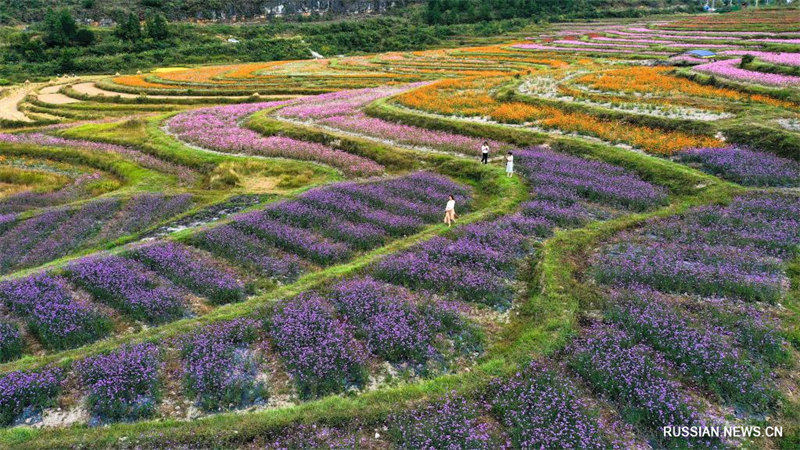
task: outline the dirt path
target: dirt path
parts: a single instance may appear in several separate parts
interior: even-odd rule
[[[18,109],[19,103],[31,92],[38,88],[41,85],[35,84],[28,84],[13,88],[12,88],[8,94],[0,98],[0,119],[13,121],[28,122],[33,122],[33,120],[28,117]]]
[[[97,87],[94,82],[85,82],[73,85],[72,88],[77,92],[85,95],[94,96],[98,96],[128,98],[136,98],[140,95],[121,92],[110,91]],[[162,95],[152,95],[148,94],[147,98],[174,99],[205,99],[222,98],[219,96],[184,96]],[[246,99],[246,96],[236,96],[234,97],[226,97],[224,98]]]
[[[58,92],[64,85],[53,85],[45,87],[40,90],[37,97],[38,100],[45,103],[59,105],[80,102],[80,100],[72,98]]]
[[[133,94],[118,92],[109,91],[101,89],[96,86],[94,82],[82,82],[72,86],[72,89],[81,94],[92,96],[105,96],[112,97],[116,96],[122,98],[136,98],[138,95]]]

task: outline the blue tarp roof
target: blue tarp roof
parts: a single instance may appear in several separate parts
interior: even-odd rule
[[[711,51],[707,50],[699,49],[694,49],[696,50],[691,50],[687,52],[689,54],[693,56],[702,57],[708,57],[715,56],[715,53]]]

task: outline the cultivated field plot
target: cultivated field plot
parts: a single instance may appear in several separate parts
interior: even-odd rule
[[[798,448],[800,434],[800,9],[783,9],[658,21],[584,23],[550,27],[549,32],[499,45],[317,59],[163,69],[136,75],[73,77],[13,87],[2,99],[0,149],[0,446],[18,448],[111,447],[150,448],[645,448],[700,447]],[[680,430],[720,430],[720,436],[664,435],[664,427]],[[757,426],[761,436],[722,435],[726,428]],[[452,226],[442,222],[450,198],[458,213]],[[480,163],[482,144],[490,147],[487,164]]]

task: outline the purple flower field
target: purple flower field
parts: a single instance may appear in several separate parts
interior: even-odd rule
[[[264,383],[256,380],[257,363],[247,349],[248,345],[256,339],[257,323],[251,320],[236,320],[228,323],[207,326],[188,336],[183,337],[180,342],[181,356],[184,363],[183,374],[187,395],[196,399],[199,406],[205,410],[231,409],[265,401],[267,397],[267,388]]]
[[[130,234],[140,232],[153,225],[161,222],[188,210],[192,207],[192,196],[188,194],[169,196],[162,194],[143,194],[131,198],[116,216],[104,225],[96,239],[111,240]]]
[[[665,204],[667,200],[667,192],[664,188],[650,184],[627,170],[610,164],[557,153],[542,147],[534,147],[515,153],[519,170],[534,185],[534,193],[550,200],[564,200],[578,198],[586,201],[624,208],[636,211],[649,209]]]
[[[26,321],[30,330],[46,348],[58,350],[80,346],[106,336],[111,329],[111,323],[109,319],[91,307],[73,297],[64,279],[43,273],[24,278],[0,282],[0,299],[6,308]]]
[[[255,270],[262,275],[288,282],[292,281],[298,277],[305,269],[303,262],[298,257],[278,250],[268,242],[252,234],[245,233],[230,225],[224,225],[193,236],[191,244],[207,250],[222,258],[230,260],[245,267]]]
[[[68,277],[94,295],[96,299],[114,307],[136,319],[155,324],[172,321],[186,313],[185,294],[165,280],[150,271],[140,263],[116,256],[86,258],[70,264],[67,268]]]
[[[624,233],[617,238],[619,242],[608,246],[594,261],[595,276],[600,282],[617,286],[648,285],[659,290],[676,293],[693,293],[706,296],[728,297],[748,301],[777,302],[787,288],[781,260],[793,255],[800,240],[800,221],[796,213],[800,211],[800,198],[788,196],[749,195],[735,199],[728,207],[706,207],[693,210],[684,217],[655,221],[638,231]]]
[[[220,304],[240,301],[244,299],[247,289],[244,282],[233,270],[189,247],[173,242],[166,241],[145,246],[135,250],[131,254],[132,258],[138,260],[155,272],[196,293],[208,297],[213,303]]]
[[[375,265],[373,273],[377,278],[413,289],[421,289],[458,300],[485,304],[503,309],[510,307],[514,293],[514,281],[517,261],[529,251],[528,244],[532,238],[547,238],[555,227],[569,228],[578,226],[594,218],[585,202],[596,203],[605,206],[629,208],[635,210],[647,209],[666,203],[666,190],[650,184],[620,168],[612,165],[559,154],[544,148],[534,148],[516,152],[520,169],[533,186],[535,200],[521,204],[521,214],[514,214],[498,220],[468,225],[457,230],[452,238],[438,237],[425,242],[406,252],[388,256]]]
[[[367,351],[361,343],[356,340],[353,327],[336,316],[334,307],[316,293],[308,293],[283,303],[269,319],[269,334],[271,343],[284,360],[287,368],[296,383],[299,394],[304,398],[312,398],[340,391],[351,385],[360,386],[365,380],[365,364]]]
[[[433,341],[440,325],[431,317],[421,314],[410,293],[402,289],[367,278],[340,283],[332,288],[329,299],[340,315],[355,327],[355,335],[364,341],[369,351],[391,362],[413,361],[422,362],[434,354]]]
[[[587,413],[588,408],[574,384],[540,362],[533,362],[510,378],[501,378],[494,380],[490,388],[489,403],[492,412],[507,429],[513,448],[606,448],[610,445],[607,439],[601,432],[597,421]]]
[[[679,426],[704,424],[703,417],[691,398],[684,392],[680,383],[676,381],[665,361],[648,346],[636,343],[634,339],[622,330],[606,326],[595,326],[587,329],[568,351],[570,355],[569,365],[578,374],[597,392],[609,398],[619,406],[621,414],[627,421],[657,431],[665,424]]]
[[[180,139],[197,145],[219,151],[231,153],[240,153],[314,161],[330,165],[351,176],[364,176],[380,174],[383,168],[371,160],[314,142],[303,141],[281,136],[264,136],[254,131],[240,126],[239,121],[258,111],[287,104],[287,102],[266,102],[205,108],[176,115],[167,122],[168,129]]]
[[[98,242],[104,242],[140,232],[186,210],[191,207],[191,196],[187,194],[169,197],[159,194],[143,194],[124,201],[119,198],[106,198],[89,201],[77,207],[60,207],[46,211],[27,219],[13,222],[13,218],[9,218],[9,225],[0,225],[7,230],[0,235],[0,248],[5,249],[0,256],[0,272],[8,272],[12,270],[39,265],[86,248]]]
[[[389,256],[377,263],[373,270],[374,276],[385,281],[415,289],[425,290],[458,300],[480,303],[504,309],[510,305],[513,295],[512,279],[515,268],[513,261],[507,260],[504,267],[503,261],[507,256],[481,243],[467,237],[460,239],[434,238],[407,252]],[[524,236],[509,229],[488,224],[472,225],[476,228],[483,226],[485,231],[492,232],[493,241],[501,242],[505,240],[514,239],[521,248],[525,240]],[[498,265],[492,263],[497,255]],[[483,264],[474,264],[477,260]]]
[[[781,333],[779,320],[752,304],[732,304],[723,299],[707,299],[697,302],[688,302],[683,312],[687,314],[691,313],[697,321],[714,330],[719,336],[723,336],[743,350],[749,352],[749,356],[755,360],[761,360],[771,366],[785,364],[789,358],[785,340]]]
[[[605,324],[596,324],[574,345],[571,367],[598,390],[625,408],[655,400],[642,397],[643,392],[657,393],[661,406],[631,413],[656,431],[660,423],[699,423],[703,413],[685,395],[699,390],[710,398],[744,411],[761,414],[776,410],[779,400],[774,368],[787,364],[787,346],[771,308],[763,305],[782,302],[788,286],[784,263],[795,256],[800,239],[800,198],[790,194],[751,193],[735,198],[728,206],[708,206],[692,209],[682,215],[648,222],[639,229],[620,233],[615,243],[607,244],[592,261],[595,278],[598,282],[611,286]]]
[[[61,390],[63,371],[57,368],[45,368],[37,372],[16,371],[0,375],[0,426],[9,426],[20,416],[27,411],[38,411],[53,404],[57,395]]]
[[[705,172],[748,186],[764,186],[795,187],[800,186],[800,163],[767,153],[732,146],[721,148],[707,148],[689,149],[677,155],[679,161],[698,163]]]
[[[452,392],[440,400],[407,412],[389,418],[393,439],[400,448],[453,449],[461,448],[478,449],[491,449],[498,448],[502,443],[493,432],[492,426],[481,419],[481,411],[475,403]]]
[[[18,215],[14,213],[10,213],[6,214],[0,214],[0,235],[12,226],[16,222]]]
[[[19,222],[0,236],[0,245],[4,250],[0,255],[0,272],[4,273],[17,266],[20,260],[33,247],[44,240],[62,223],[68,220],[72,216],[66,209],[55,209]]]
[[[609,313],[610,319],[626,330],[631,338],[644,343],[659,351],[673,362],[677,371],[703,385],[725,400],[759,410],[767,410],[775,400],[775,393],[769,385],[769,372],[752,361],[734,345],[722,337],[725,333],[719,329],[705,324],[697,324],[687,319],[686,315],[669,306],[661,299],[651,293],[635,293],[621,296]]]
[[[18,263],[18,267],[27,267],[37,265],[55,259],[79,248],[89,239],[98,232],[102,224],[108,217],[112,216],[119,210],[121,203],[118,199],[100,199],[89,203],[79,209],[74,211],[68,220],[60,224],[45,238],[29,249],[20,259]]]
[[[22,212],[39,208],[54,206],[78,200],[89,196],[92,184],[102,179],[102,174],[98,173],[79,175],[68,184],[60,189],[50,192],[46,192],[26,191],[3,198],[0,202],[0,214],[16,212]]]
[[[443,177],[425,172],[418,172],[403,177],[370,183],[343,183],[306,192],[295,199],[270,205],[263,210],[246,213],[236,218],[231,226],[261,242],[274,246],[282,252],[295,254],[316,264],[325,266],[349,260],[356,251],[370,250],[386,243],[392,238],[416,233],[429,223],[441,220],[448,195],[454,195],[461,211],[470,207],[470,190]],[[256,258],[254,250],[240,252],[251,259]]]
[[[329,265],[349,259],[353,253],[347,244],[331,240],[311,230],[292,226],[268,218],[269,213],[258,211],[241,216],[234,222],[234,226],[244,231],[255,235],[284,251],[295,254],[321,265]]]
[[[158,375],[161,362],[160,350],[152,344],[140,344],[123,347],[113,352],[83,359],[75,363],[75,369],[89,394],[88,402],[93,416],[99,423],[134,420],[151,416],[154,413],[159,394],[159,384]]]

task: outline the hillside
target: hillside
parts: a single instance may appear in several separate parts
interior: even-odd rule
[[[550,0],[528,0],[523,2],[503,0],[467,0],[463,1],[437,0],[248,0],[6,0],[0,0],[0,24],[32,23],[43,19],[48,9],[57,8],[67,8],[79,21],[105,23],[133,12],[141,17],[153,13],[163,13],[170,21],[203,20],[216,20],[229,21],[261,19],[277,16],[308,16],[313,17],[380,13],[414,4],[425,4],[450,15],[450,23],[500,18],[543,16],[571,16],[578,17],[629,16],[637,12],[649,13],[668,10],[686,9],[699,4],[694,0],[568,0],[555,2]]]

